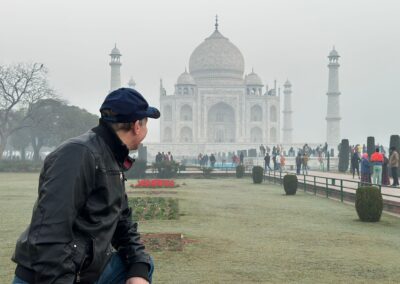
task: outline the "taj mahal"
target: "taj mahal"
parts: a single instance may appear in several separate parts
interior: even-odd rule
[[[260,144],[267,145],[285,144],[290,146],[293,142],[292,111],[292,86],[288,79],[283,85],[283,96],[276,80],[270,89],[253,69],[245,75],[245,59],[239,48],[221,33],[216,18],[215,27],[210,36],[198,45],[191,54],[189,61],[189,68],[178,76],[174,89],[171,93],[164,88],[162,80],[160,80],[160,143],[146,143],[149,153],[153,154],[159,151],[170,151],[178,155],[196,155],[196,153],[203,153],[236,151],[242,149],[258,148]],[[110,53],[111,59],[111,91],[121,87],[120,69],[121,65],[119,49],[115,46]],[[130,88],[135,88],[135,83],[132,77],[128,84]],[[339,116],[337,110],[334,116],[337,123]],[[284,108],[281,113],[281,100]],[[335,130],[339,131],[336,123]],[[335,88],[335,95],[339,92]]]

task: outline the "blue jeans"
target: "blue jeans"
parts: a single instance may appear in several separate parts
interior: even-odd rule
[[[126,280],[126,270],[125,266],[120,257],[117,253],[114,253],[98,280],[95,284],[125,284]],[[13,280],[12,284],[30,284],[15,276],[14,280]],[[152,281],[152,276],[154,269],[154,265],[151,257],[151,265],[149,273],[150,284]]]

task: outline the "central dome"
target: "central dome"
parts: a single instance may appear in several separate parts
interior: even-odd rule
[[[212,83],[217,81],[229,83],[243,83],[244,63],[244,59],[242,54],[238,48],[233,44],[216,29],[210,37],[206,38],[204,42],[199,45],[193,52],[190,57],[189,68],[190,73],[198,83]]]

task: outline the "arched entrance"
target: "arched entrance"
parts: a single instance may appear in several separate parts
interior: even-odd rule
[[[226,103],[220,102],[211,107],[208,112],[207,123],[207,128],[208,142],[219,143],[231,143],[236,142],[236,134],[235,113],[234,109]]]

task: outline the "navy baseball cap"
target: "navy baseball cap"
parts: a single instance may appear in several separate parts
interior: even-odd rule
[[[129,88],[120,88],[108,94],[100,108],[100,111],[107,109],[111,110],[112,112],[116,113],[116,116],[110,117],[102,117],[102,119],[108,122],[117,123],[122,123],[131,122],[142,119],[147,117],[156,119],[160,117],[160,113],[158,109],[154,107],[150,107],[147,102],[141,94],[137,91],[133,89]]]

